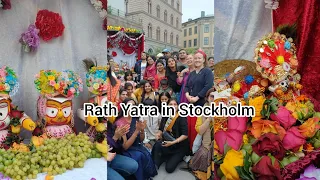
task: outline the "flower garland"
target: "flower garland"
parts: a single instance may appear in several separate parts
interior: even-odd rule
[[[109,70],[110,66],[103,67],[97,66],[99,67],[92,67],[86,75],[86,84],[88,88],[89,92],[90,92],[96,95],[100,95],[107,90],[107,86],[108,80],[107,71]]]
[[[126,33],[142,33],[142,31],[137,29],[131,28],[124,28],[120,26],[113,26],[109,25],[111,26],[107,26],[107,30],[110,31],[124,31]]]
[[[83,84],[81,78],[76,74],[72,71],[68,70],[66,70],[62,72],[58,72],[54,70],[43,70],[38,74],[36,75],[36,79],[34,82],[37,89],[41,94],[51,98],[59,94],[71,99],[78,96],[83,89]]]
[[[5,10],[11,9],[11,4],[10,0],[0,0],[0,8],[1,8]]]
[[[103,19],[106,19],[107,17],[107,13],[108,15],[107,11],[103,8],[103,5],[101,1],[99,0],[90,0],[91,3],[98,12],[100,17]]]
[[[61,36],[63,34],[65,27],[62,21],[62,17],[57,13],[52,12],[47,10],[39,10],[37,14],[35,25],[31,24],[25,32],[21,34],[20,42],[24,51],[27,52],[35,51],[39,46],[40,44],[40,37],[45,41],[49,41],[54,38]]]
[[[6,94],[10,94],[10,96],[12,96],[17,92],[19,85],[16,74],[12,69],[6,66],[3,66],[0,70],[0,94],[2,93]]]

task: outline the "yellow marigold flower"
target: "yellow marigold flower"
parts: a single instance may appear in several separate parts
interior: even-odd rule
[[[221,171],[222,171],[225,176],[227,180],[240,180],[239,175],[235,168],[235,167],[244,165],[244,159],[243,154],[241,151],[237,151],[233,149],[232,149],[228,151],[223,161],[223,162],[220,166]]]
[[[48,78],[48,80],[53,81],[55,80],[55,77],[53,75],[49,75]]]

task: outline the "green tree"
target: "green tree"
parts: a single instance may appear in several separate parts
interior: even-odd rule
[[[197,48],[189,48],[185,49],[188,54],[194,54],[197,50]]]

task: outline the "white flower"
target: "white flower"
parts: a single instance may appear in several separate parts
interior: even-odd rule
[[[5,84],[5,89],[6,91],[10,91],[10,85],[6,83]]]
[[[103,10],[99,12],[99,16],[104,19],[105,18],[106,18],[108,13],[107,12],[106,10]]]
[[[289,64],[286,62],[284,62],[283,65],[283,69],[287,72],[289,72],[291,68]]]

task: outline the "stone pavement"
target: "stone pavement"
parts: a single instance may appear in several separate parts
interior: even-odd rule
[[[183,162],[181,163],[180,163],[176,170],[173,173],[169,174],[165,171],[165,163],[163,163],[160,167],[158,171],[158,175],[152,179],[155,180],[195,180],[195,177],[191,174],[190,173],[185,171],[181,171],[179,168],[187,163]]]

